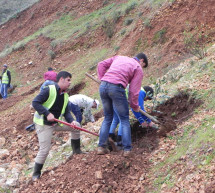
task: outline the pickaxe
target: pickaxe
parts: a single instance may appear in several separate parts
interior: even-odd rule
[[[54,121],[58,122],[71,127],[75,129],[83,131],[91,134],[96,136],[100,136],[98,134],[87,130],[77,126],[69,123],[67,122],[62,121],[55,118],[54,117]]]

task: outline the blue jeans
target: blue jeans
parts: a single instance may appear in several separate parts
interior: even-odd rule
[[[115,131],[117,127],[118,123],[119,125],[118,132],[119,133],[117,134],[122,136],[122,127],[117,113],[116,112],[115,108],[114,111],[113,118],[109,133],[115,133]]]
[[[83,119],[81,110],[78,105],[72,104],[74,103],[69,102],[68,104],[70,112],[71,111],[72,111],[76,118],[76,121],[80,123],[81,125],[82,119]]]
[[[101,127],[98,146],[101,147],[107,147],[107,142],[109,134],[110,127],[113,119],[114,110],[112,109],[114,108],[119,117],[122,127],[122,143],[124,151],[130,151],[132,147],[131,146],[131,130],[129,120],[129,110],[128,103],[125,92],[125,89],[121,86],[113,84],[103,81],[100,85],[99,92],[100,90],[100,96],[102,101],[104,112],[104,120]]]
[[[2,83],[1,86],[1,94],[3,99],[6,99],[7,97],[8,88],[8,84]]]

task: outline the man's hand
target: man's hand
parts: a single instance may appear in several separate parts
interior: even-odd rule
[[[47,117],[47,120],[51,122],[53,122],[55,117],[54,116],[52,113],[49,113]]]
[[[136,112],[139,112],[140,111],[140,107],[136,108],[138,109],[132,109]]]
[[[80,123],[76,121],[74,121],[70,123],[72,124],[70,125],[78,126],[76,127],[81,127]]]
[[[151,123],[149,123],[149,127],[153,129],[159,129],[159,128],[155,123],[154,125],[151,121]]]
[[[154,125],[151,121],[148,126],[150,127],[154,127],[155,125],[155,123]]]
[[[146,122],[144,122],[140,125],[144,128],[146,128],[150,125]]]

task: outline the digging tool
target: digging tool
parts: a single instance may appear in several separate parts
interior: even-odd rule
[[[155,118],[147,113],[140,109],[139,112],[144,115],[150,119],[155,123],[158,123],[159,125],[159,121]],[[85,75],[87,76],[99,84],[102,82],[98,80],[93,77],[93,76],[86,72]]]
[[[71,124],[57,119],[54,119],[54,121],[64,124],[73,128],[79,130],[89,133],[96,136],[100,136],[96,133],[94,133],[85,129],[82,128]],[[109,138],[109,141],[111,146],[113,150],[113,151],[117,151],[117,148],[113,140]]]
[[[53,120],[57,122],[58,122],[71,127],[75,129],[83,131],[91,134],[96,136],[100,136],[98,134],[87,130],[82,128],[75,125],[73,125],[69,123],[56,119]]]
[[[150,120],[158,124],[160,123],[157,119],[145,112],[141,109],[139,109],[139,112],[144,115],[150,119],[152,119]]]
[[[84,74],[99,84],[102,83],[100,82],[102,81],[98,80],[88,73],[87,72]]]

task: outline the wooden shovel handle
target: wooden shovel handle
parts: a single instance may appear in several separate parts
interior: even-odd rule
[[[150,119],[154,122],[159,124],[159,121],[157,119],[145,112],[141,109],[140,108],[139,112],[144,115]]]
[[[102,83],[100,82],[102,81],[98,80],[88,73],[87,72],[84,74],[99,84]]]

